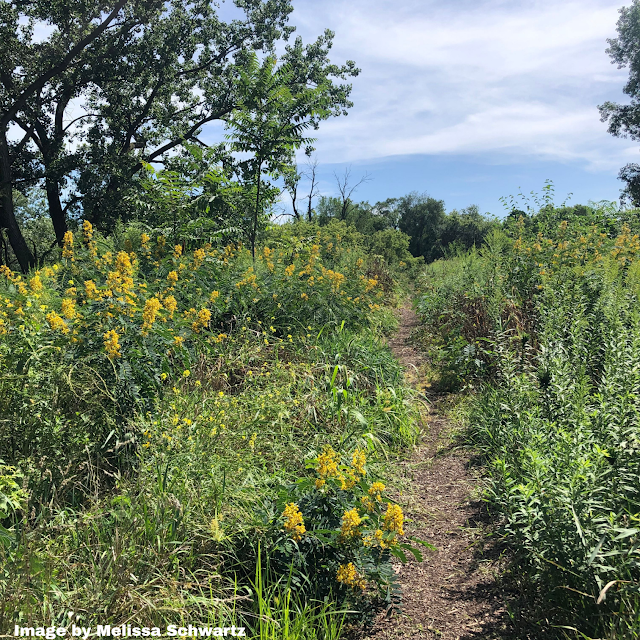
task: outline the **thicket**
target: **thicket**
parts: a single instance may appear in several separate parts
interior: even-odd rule
[[[429,337],[434,361],[440,365],[441,383],[448,388],[475,387],[478,391],[470,419],[470,434],[486,465],[487,483],[486,497],[499,522],[498,532],[511,544],[515,573],[525,593],[540,605],[537,621],[541,628],[574,629],[577,637],[633,638],[640,632],[640,432],[639,412],[640,370],[640,259],[639,212],[603,204],[586,207],[558,208],[548,205],[537,212],[518,212],[505,220],[503,228],[489,235],[483,247],[428,266],[418,305]]]
[[[366,252],[361,234],[341,223],[273,226],[253,260],[249,249],[239,244],[204,244],[188,250],[161,234],[152,236],[134,225],[104,238],[86,221],[79,233],[66,233],[60,260],[26,275],[0,267],[0,625],[77,622],[88,625],[129,620],[151,625],[190,621],[244,625],[260,638],[338,638],[348,609],[363,621],[381,604],[396,605],[399,597],[389,556],[421,555],[404,536],[402,511],[385,493],[383,462],[389,449],[411,443],[415,437],[414,412],[397,364],[378,336],[392,328],[397,272]]]

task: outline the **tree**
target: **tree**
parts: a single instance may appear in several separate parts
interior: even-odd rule
[[[39,100],[54,93],[58,79],[71,68],[79,68],[86,52],[99,49],[106,37],[119,37],[134,27],[123,11],[127,0],[119,0],[107,15],[103,5],[92,0],[81,1],[75,4],[73,13],[69,12],[65,2],[41,3],[12,3],[5,0],[0,6],[0,225],[6,229],[9,240],[21,268],[25,270],[34,264],[34,256],[26,243],[15,216],[13,198],[15,162],[24,158],[25,148],[35,133],[36,123],[31,116]],[[55,27],[53,34],[44,42],[33,42],[33,30],[36,21],[47,22]],[[9,143],[8,132],[10,125],[24,123],[25,135],[16,143]],[[130,4],[143,14],[160,4],[155,0]]]
[[[312,222],[313,204],[313,199],[319,195],[317,175],[318,161],[316,157],[308,160],[308,170],[303,173],[310,183],[309,192],[307,199],[307,221]]]
[[[205,123],[224,119],[240,106],[239,79],[256,51],[273,52],[279,39],[287,39],[294,29],[285,24],[292,9],[290,0],[234,0],[243,17],[223,22],[211,0],[184,2],[180,0],[119,0],[107,15],[103,5],[94,0],[14,3],[0,2],[0,219],[22,270],[34,265],[34,257],[24,240],[13,209],[13,190],[44,182],[49,210],[59,243],[63,238],[70,212],[74,209],[106,231],[127,214],[126,195],[138,186],[140,172],[146,163],[168,164],[190,144],[206,145],[199,137]],[[356,75],[355,65],[349,62],[341,68],[330,64],[326,57],[333,35],[328,31],[316,43],[304,48],[300,42],[286,50],[296,78],[324,86],[324,95],[337,111],[346,112],[350,86],[331,83],[331,74]],[[53,31],[42,43],[34,41],[33,30],[36,23],[47,23]],[[24,135],[16,141],[8,139],[9,127],[20,126]],[[67,114],[71,104],[81,113],[73,119]]]
[[[371,179],[369,175],[365,173],[358,182],[352,185],[351,182],[351,167],[346,167],[343,176],[338,176],[334,171],[334,176],[336,180],[341,202],[340,217],[341,220],[346,220],[353,202],[352,201],[352,196],[359,186]]]
[[[442,226],[446,215],[444,201],[435,199],[425,194],[419,194],[414,192],[399,199],[398,208],[400,213],[399,224],[399,229],[410,237],[409,250],[414,257],[423,256],[427,261],[431,261],[441,256],[441,250],[439,246],[439,239]]]
[[[293,46],[287,47],[279,65],[275,56],[267,56],[261,64],[255,53],[241,74],[238,86],[239,106],[227,119],[232,150],[250,156],[237,162],[239,173],[246,184],[255,185],[256,193],[249,239],[253,258],[263,204],[261,199],[264,173],[273,178],[290,176],[293,169],[295,151],[305,145],[307,155],[311,155],[313,139],[303,136],[308,128],[318,129],[320,121],[336,115],[346,114],[346,109],[353,105],[348,99],[351,85],[335,85],[330,77],[343,79],[359,72],[351,62],[340,68],[329,63],[327,57],[334,34],[328,30],[315,44],[304,47],[301,39],[297,38]]]
[[[609,46],[606,51],[611,58],[613,64],[617,64],[618,68],[629,67],[629,78],[622,91],[631,98],[630,104],[619,104],[608,101],[599,107],[602,122],[608,122],[608,132],[617,137],[640,140],[640,0],[633,0],[631,6],[621,8],[617,28],[618,37],[607,40]],[[622,193],[622,200],[630,199],[635,206],[640,206],[640,164],[630,163],[621,169],[618,177],[627,184]]]

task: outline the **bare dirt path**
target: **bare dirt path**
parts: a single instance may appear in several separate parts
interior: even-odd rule
[[[508,623],[504,594],[499,577],[501,572],[500,549],[486,534],[486,514],[479,496],[479,475],[471,463],[470,453],[454,445],[451,424],[441,413],[447,397],[433,392],[424,376],[426,362],[424,354],[411,343],[411,334],[420,322],[409,306],[399,310],[400,327],[394,337],[389,340],[389,346],[404,368],[407,379],[423,396],[425,408],[420,442],[409,458],[399,462],[398,474],[404,491],[395,497],[403,507],[408,521],[404,532],[430,542],[438,549],[433,552],[425,552],[422,564],[413,561],[395,566],[403,591],[402,613],[379,619],[368,636],[374,640],[426,639],[457,640],[518,638],[523,640],[528,636],[514,635]]]

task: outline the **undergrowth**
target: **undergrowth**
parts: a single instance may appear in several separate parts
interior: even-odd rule
[[[386,497],[383,479],[387,452],[415,440],[414,409],[397,364],[379,336],[392,329],[396,278],[379,258],[368,256],[346,225],[275,230],[254,261],[244,247],[207,245],[189,250],[133,228],[121,238],[99,238],[86,223],[82,235],[67,235],[61,261],[23,277],[4,268],[0,277],[0,498],[0,628],[70,622],[90,626],[134,620],[139,625],[242,623],[257,638],[338,639],[345,624],[366,620],[379,604],[397,602],[398,593],[389,564],[390,554],[420,553],[403,536],[401,509]],[[334,466],[317,466],[329,454]]]
[[[604,228],[597,226],[602,214],[585,219],[568,211],[543,210],[535,217],[505,224],[505,231],[492,234],[481,249],[428,266],[418,305],[432,346],[432,360],[440,365],[442,385],[477,389],[470,417],[469,437],[484,460],[488,485],[485,496],[498,521],[498,532],[509,542],[521,586],[537,604],[529,614],[544,632],[583,638],[636,638],[640,632],[640,411],[640,318],[638,314],[640,287],[639,237],[632,230],[635,218],[627,211],[619,224],[609,218]]]

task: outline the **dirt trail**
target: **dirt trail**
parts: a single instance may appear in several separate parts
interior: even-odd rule
[[[405,532],[427,541],[436,547],[438,551],[424,553],[423,563],[412,562],[394,565],[403,590],[402,614],[378,620],[369,637],[376,640],[425,639],[457,640],[513,638],[498,577],[500,573],[500,550],[484,533],[486,516],[478,492],[478,474],[470,462],[470,454],[452,444],[452,427],[438,409],[446,397],[431,391],[424,377],[425,355],[410,343],[411,331],[419,325],[418,317],[408,306],[400,310],[400,328],[389,344],[394,354],[404,367],[406,376],[411,385],[420,391],[425,401],[421,439],[411,456],[400,463],[399,476],[405,480],[404,494],[396,496],[410,521],[405,527]]]

